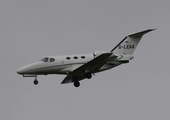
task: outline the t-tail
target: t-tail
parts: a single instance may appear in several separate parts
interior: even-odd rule
[[[113,52],[115,54],[120,54],[118,55],[125,54],[123,55],[128,54],[133,54],[133,53],[135,50],[143,35],[151,31],[156,30],[154,29],[150,29],[148,30],[147,30],[133,34],[126,36],[116,47],[111,50],[111,52]]]

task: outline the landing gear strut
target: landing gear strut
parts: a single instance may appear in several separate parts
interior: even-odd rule
[[[38,84],[38,82],[37,77],[36,77],[33,83],[36,85]]]

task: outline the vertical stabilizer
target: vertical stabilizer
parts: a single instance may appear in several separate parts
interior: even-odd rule
[[[156,30],[154,29],[151,29],[147,30],[133,34],[126,36],[116,47],[111,50],[111,52],[114,52],[116,54],[133,54],[133,53],[135,50],[143,35],[151,31]]]

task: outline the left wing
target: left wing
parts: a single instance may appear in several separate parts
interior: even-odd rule
[[[114,53],[110,52],[108,53],[104,53],[100,55],[92,60],[81,66],[76,69],[72,72],[67,75],[65,79],[60,83],[62,84],[66,83],[70,83],[72,82],[72,78],[75,77],[77,77],[78,81],[79,81],[86,78],[84,74],[87,72],[93,73],[99,70],[107,61],[106,60]]]

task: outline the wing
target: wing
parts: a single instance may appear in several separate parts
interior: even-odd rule
[[[76,69],[72,72],[67,75],[65,79],[60,83],[62,84],[66,83],[70,83],[72,82],[72,78],[74,77],[78,77],[77,78],[79,81],[86,78],[85,75],[86,72],[94,73],[100,69],[107,61],[106,60],[114,53],[110,52],[108,53],[104,53],[100,55],[92,60],[81,66]]]

